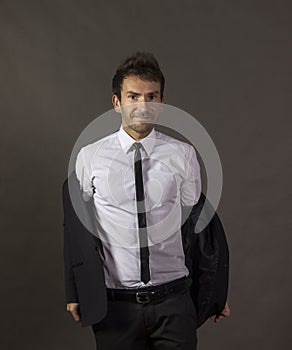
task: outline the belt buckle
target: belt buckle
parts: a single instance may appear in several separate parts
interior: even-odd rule
[[[151,300],[149,296],[150,295],[152,295],[156,293],[152,291],[153,292],[145,291],[140,291],[142,292],[137,292],[136,295],[136,301],[141,304],[144,304],[150,302]]]

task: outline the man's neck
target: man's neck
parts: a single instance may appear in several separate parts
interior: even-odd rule
[[[144,133],[136,132],[136,131],[132,129],[127,126],[123,126],[124,131],[135,140],[140,140],[144,138],[150,134],[152,132],[153,128],[150,130]]]

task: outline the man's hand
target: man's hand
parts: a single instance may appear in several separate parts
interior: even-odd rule
[[[226,302],[226,304],[220,315],[217,316],[215,315],[209,318],[215,323],[223,319],[226,317],[229,317],[231,313],[230,308],[228,304],[228,302]]]
[[[70,312],[76,322],[79,322],[81,319],[79,309],[79,303],[69,303],[68,305],[67,303],[67,308],[66,308],[68,312]]]

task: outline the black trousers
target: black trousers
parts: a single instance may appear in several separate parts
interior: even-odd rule
[[[96,350],[170,350],[174,349],[187,350],[195,350],[197,342],[196,329],[196,311],[188,290],[168,296],[165,300],[154,300],[145,304],[141,304],[129,301],[108,300],[108,311],[106,317],[99,323],[92,326],[96,341]]]

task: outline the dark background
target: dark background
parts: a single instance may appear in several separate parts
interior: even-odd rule
[[[231,264],[229,301],[232,309],[232,317],[217,324],[207,323],[199,331],[199,350],[214,349],[286,349],[292,345],[291,328],[291,156],[291,109],[288,97],[289,78],[291,59],[291,1],[163,1],[61,1],[27,1],[0,0],[1,72],[1,135],[0,139],[1,173],[1,328],[0,349],[50,350],[55,349],[94,349],[94,340],[90,328],[81,328],[65,310],[62,256],[62,219],[61,186],[66,176],[70,154],[76,140],[85,127],[97,116],[111,109],[111,80],[118,62],[138,50],[150,51],[155,54],[166,77],[166,103],[179,107],[196,117],[206,128],[217,147],[222,162],[224,179],[223,194],[218,210],[228,236],[231,253]]]

